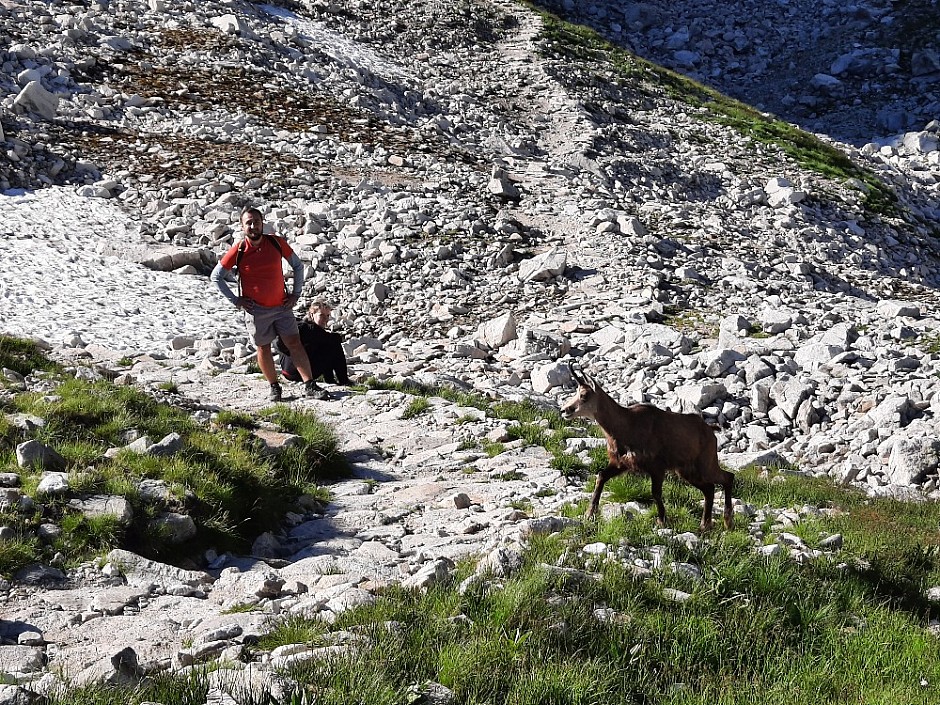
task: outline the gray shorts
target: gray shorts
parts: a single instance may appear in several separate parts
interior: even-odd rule
[[[246,324],[249,332],[253,339],[256,346],[262,346],[269,345],[278,335],[282,336],[299,334],[299,328],[291,307],[287,306],[267,307],[260,306],[256,304],[252,313],[246,313]]]

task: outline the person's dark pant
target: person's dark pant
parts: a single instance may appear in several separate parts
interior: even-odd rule
[[[326,383],[351,384],[348,374],[348,368],[340,334],[327,331],[314,324],[305,321],[300,324],[301,341],[310,361],[312,378],[316,381],[321,375]],[[278,350],[281,354],[282,375],[290,381],[301,381],[300,374],[283,345],[277,345]]]

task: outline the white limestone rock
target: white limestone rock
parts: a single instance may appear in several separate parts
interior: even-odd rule
[[[211,575],[202,571],[195,571],[185,570],[144,558],[127,550],[115,549],[107,555],[107,561],[122,571],[129,585],[137,587],[155,584],[164,588],[178,584],[182,584],[198,588],[212,583],[214,579]]]
[[[570,385],[572,381],[569,364],[561,362],[554,361],[549,363],[535,367],[531,373],[531,380],[533,389],[536,393],[545,394],[555,387]]]
[[[554,278],[564,273],[567,263],[567,253],[556,248],[552,249],[520,263],[519,270],[519,279],[524,282],[543,281]]]
[[[517,201],[521,199],[521,194],[518,188],[509,177],[505,170],[494,166],[492,170],[490,179],[487,184],[487,191],[492,194],[508,201]]]
[[[225,605],[256,604],[260,599],[278,597],[285,582],[284,578],[275,571],[271,570],[254,570],[242,572],[235,568],[227,568],[222,571],[212,587],[209,598],[213,603]]]
[[[26,469],[35,469],[42,468],[53,472],[46,473],[50,479],[41,481],[40,486],[45,488],[52,488],[52,483],[62,484],[58,481],[62,476],[61,470],[66,467],[67,461],[53,448],[36,440],[30,440],[16,445],[15,454],[18,467]],[[43,491],[55,491],[49,489]]]
[[[20,90],[13,102],[14,108],[35,114],[44,120],[51,120],[56,117],[59,100],[58,96],[46,90],[39,81],[35,80],[30,82]]]
[[[724,376],[733,370],[737,363],[742,362],[746,359],[744,355],[734,350],[726,348],[717,350],[703,352],[699,354],[699,360],[703,367],[705,376],[712,378],[716,378]]]
[[[928,474],[936,473],[940,464],[940,440],[934,437],[900,437],[893,442],[887,464],[884,470],[886,477],[891,484],[906,486],[922,482]]]
[[[236,15],[230,14],[217,16],[210,19],[210,23],[215,27],[219,29],[224,33],[234,35],[242,34],[243,30],[243,23]]]
[[[729,393],[724,383],[690,383],[675,388],[674,393],[679,402],[683,412],[698,412],[710,406],[716,401],[725,397]]]
[[[844,348],[839,346],[816,342],[812,342],[798,347],[794,356],[794,360],[800,368],[806,371],[812,371],[828,363],[838,354],[845,352]]]
[[[517,333],[516,322],[512,313],[507,311],[496,318],[481,323],[477,332],[477,337],[492,349],[496,349],[500,348],[516,337]]]
[[[919,305],[913,303],[894,300],[880,300],[876,307],[876,311],[886,319],[894,319],[904,317],[919,319],[921,315],[921,311]]]
[[[89,518],[104,517],[114,517],[121,526],[129,526],[134,516],[133,507],[124,497],[111,495],[96,495],[82,498],[76,498],[69,501],[69,506]]]

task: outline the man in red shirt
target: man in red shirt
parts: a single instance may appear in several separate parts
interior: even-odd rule
[[[283,238],[263,233],[263,216],[257,208],[248,208],[242,212],[240,222],[244,239],[231,247],[221,258],[211,274],[211,279],[225,297],[237,307],[245,310],[248,329],[257,347],[257,360],[262,373],[271,386],[269,400],[281,401],[282,394],[270,344],[279,336],[287,347],[305,385],[306,396],[324,400],[331,398],[328,392],[318,386],[312,377],[308,358],[300,339],[298,325],[292,310],[302,290],[304,270],[302,262]],[[233,293],[224,277],[224,271],[237,268],[239,283],[239,295]],[[281,263],[282,258],[287,260],[293,270],[293,285],[290,294],[287,290]]]

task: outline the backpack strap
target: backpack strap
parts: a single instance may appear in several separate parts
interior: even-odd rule
[[[243,239],[239,245],[236,254],[235,262],[232,269],[237,271],[242,257],[247,250],[247,240]],[[277,250],[283,259],[283,251],[280,244],[277,239],[277,238],[272,235],[265,233],[264,236]]]

